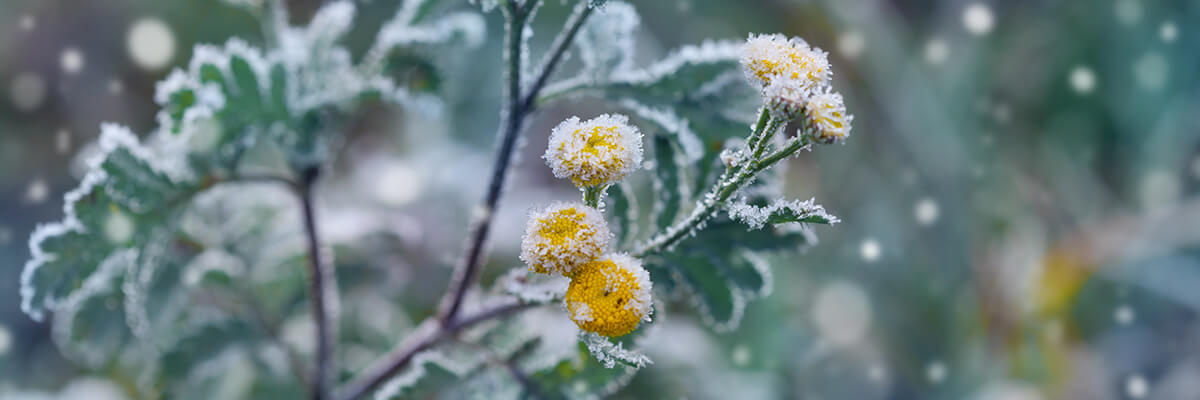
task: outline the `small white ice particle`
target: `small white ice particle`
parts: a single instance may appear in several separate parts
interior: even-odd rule
[[[1145,398],[1148,394],[1149,388],[1148,384],[1145,378],[1140,375],[1135,375],[1128,378],[1125,384],[1125,390],[1127,395],[1132,398],[1137,399]]]
[[[940,213],[938,204],[932,198],[923,198],[916,203],[914,210],[915,218],[920,225],[927,226],[932,224],[937,221]]]
[[[1178,34],[1176,25],[1171,21],[1166,21],[1161,25],[1160,30],[1160,36],[1163,41],[1168,43],[1172,42],[1176,39]]]
[[[871,262],[877,261],[880,256],[881,251],[879,243],[874,238],[866,238],[861,244],[859,250],[860,254],[864,261]]]
[[[855,59],[861,54],[865,47],[865,40],[861,32],[855,31],[844,32],[839,38],[837,46],[840,53],[848,59]]]
[[[47,198],[49,194],[49,187],[47,182],[41,178],[37,178],[30,183],[25,192],[25,202],[31,204],[38,204],[44,202]]]
[[[1114,318],[1119,324],[1124,325],[1128,325],[1133,322],[1135,318],[1135,314],[1131,306],[1127,305],[1120,305],[1114,312]]]
[[[924,51],[924,56],[928,64],[937,65],[943,64],[947,59],[949,55],[949,48],[947,43],[943,40],[939,38],[931,38],[926,44]]]
[[[1077,93],[1085,95],[1093,92],[1096,86],[1096,78],[1094,73],[1088,66],[1077,66],[1070,71],[1069,82],[1072,89]]]
[[[131,58],[138,66],[151,71],[161,69],[169,64],[174,54],[175,48],[175,40],[171,31],[167,25],[159,19],[146,17],[134,22],[129,29],[127,36],[127,49]]]
[[[926,376],[929,381],[934,384],[938,384],[944,381],[947,375],[947,369],[944,363],[940,361],[934,361],[927,366],[926,371]]]
[[[11,82],[9,93],[11,99],[15,107],[22,111],[32,111],[42,104],[46,95],[46,85],[44,80],[39,75],[29,72],[25,72],[15,76]]]

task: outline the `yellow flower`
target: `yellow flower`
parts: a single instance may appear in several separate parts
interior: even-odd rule
[[[578,268],[572,278],[564,299],[571,318],[581,329],[610,337],[622,336],[633,331],[642,320],[649,320],[652,305],[651,290],[652,285],[648,273],[641,265],[641,261],[626,254],[613,254],[602,260],[593,261]]]
[[[595,209],[582,204],[557,202],[544,209],[532,212],[522,242],[520,258],[530,266],[531,271],[539,273],[555,273],[569,276],[576,267],[592,261],[601,255],[610,242],[611,234],[601,213]]]
[[[603,114],[593,119],[581,122],[576,116],[561,122],[551,133],[548,148],[543,157],[557,178],[569,178],[579,187],[607,185],[618,181],[640,167],[643,155],[642,144],[642,135],[637,128],[629,124],[626,116],[618,114]]]
[[[808,122],[812,128],[814,137],[817,141],[825,143],[840,142],[849,136],[853,116],[847,113],[842,96],[835,92],[826,91],[826,92],[813,95],[809,99],[805,111]]]
[[[829,85],[831,72],[827,53],[818,48],[810,47],[804,40],[797,38],[789,39],[781,34],[762,34],[750,36],[743,48],[741,62],[748,80],[763,88],[780,79],[799,81],[804,88],[815,89]]]

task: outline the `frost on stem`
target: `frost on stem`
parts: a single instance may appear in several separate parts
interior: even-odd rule
[[[778,199],[764,207],[754,206],[741,201],[727,206],[727,210],[731,218],[747,224],[750,229],[760,229],[767,224],[800,223],[810,223],[835,224],[841,222],[838,218],[827,213],[823,206],[815,204],[815,200],[800,201],[796,200],[790,202],[783,199]]]
[[[652,286],[648,273],[642,266],[641,261],[626,254],[614,254],[605,258],[594,261],[579,267],[571,278],[564,300],[572,320],[583,330],[610,337],[622,336],[631,332],[643,321],[649,321],[652,312],[653,300],[651,296]]]
[[[498,284],[504,292],[515,297],[524,303],[541,304],[562,299],[567,291],[569,279],[563,276],[557,276],[542,274],[532,274],[521,268],[515,268],[510,270],[498,280]]]
[[[531,212],[522,242],[520,259],[529,265],[531,271],[546,274],[558,274],[570,276],[576,268],[599,257],[609,244],[612,236],[602,213],[595,209],[582,204],[574,203],[556,202],[544,209]]]
[[[578,187],[595,186],[605,186],[615,183],[634,171],[640,168],[643,156],[642,134],[635,126],[628,124],[628,117],[618,114],[603,114],[595,118],[581,122],[578,117],[569,118],[558,125],[551,133],[547,150],[543,157],[557,178],[570,178]]]

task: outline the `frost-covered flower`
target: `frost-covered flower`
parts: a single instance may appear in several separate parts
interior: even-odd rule
[[[762,34],[750,36],[743,48],[741,62],[748,80],[764,88],[779,79],[799,81],[800,85],[812,89],[827,86],[830,80],[831,71],[827,53],[818,48],[811,47],[800,38],[788,38],[780,34]]]
[[[812,93],[811,88],[799,80],[785,80],[779,79],[772,82],[763,89],[763,95],[768,111],[776,118],[786,120],[793,120],[801,114]]]
[[[600,211],[582,204],[557,202],[544,209],[532,212],[522,242],[520,259],[530,266],[531,271],[539,273],[556,273],[570,276],[577,267],[597,259],[604,251],[611,239],[611,233]]]
[[[642,320],[648,320],[652,310],[651,283],[648,272],[643,268],[640,260],[624,253],[610,255],[601,260],[597,260],[579,267],[573,277],[566,293],[564,300],[571,318],[581,329],[610,337],[622,336],[633,331]]]
[[[577,116],[567,119],[554,128],[550,136],[548,149],[543,157],[551,168],[555,176],[561,178],[569,178],[578,186],[598,186],[614,183],[639,168],[643,158],[642,135],[636,127],[628,124],[628,117],[618,114],[604,114],[590,120],[581,122]]]
[[[843,141],[850,133],[853,116],[847,113],[842,97],[839,93],[827,91],[814,95],[809,98],[805,111],[807,120],[812,129],[814,139],[823,143],[830,143]]]

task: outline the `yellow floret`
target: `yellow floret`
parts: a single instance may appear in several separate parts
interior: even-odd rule
[[[553,205],[542,211],[534,213],[531,217],[522,244],[522,260],[529,264],[531,271],[538,273],[556,273],[569,275],[573,269],[600,256],[607,246],[610,234],[603,218],[596,210],[581,204],[560,203]]]
[[[634,258],[621,255],[594,261],[576,269],[564,299],[572,319],[581,329],[610,337],[621,336],[632,332],[647,315],[650,308],[650,285],[648,275]]]
[[[577,129],[571,134],[587,138],[584,146],[574,153],[568,151],[566,143],[560,144],[559,149],[562,153],[562,162],[566,168],[582,172],[570,177],[577,186],[594,186],[619,179],[622,172],[625,168],[625,161],[617,156],[627,150],[618,142],[618,126],[594,126]]]

